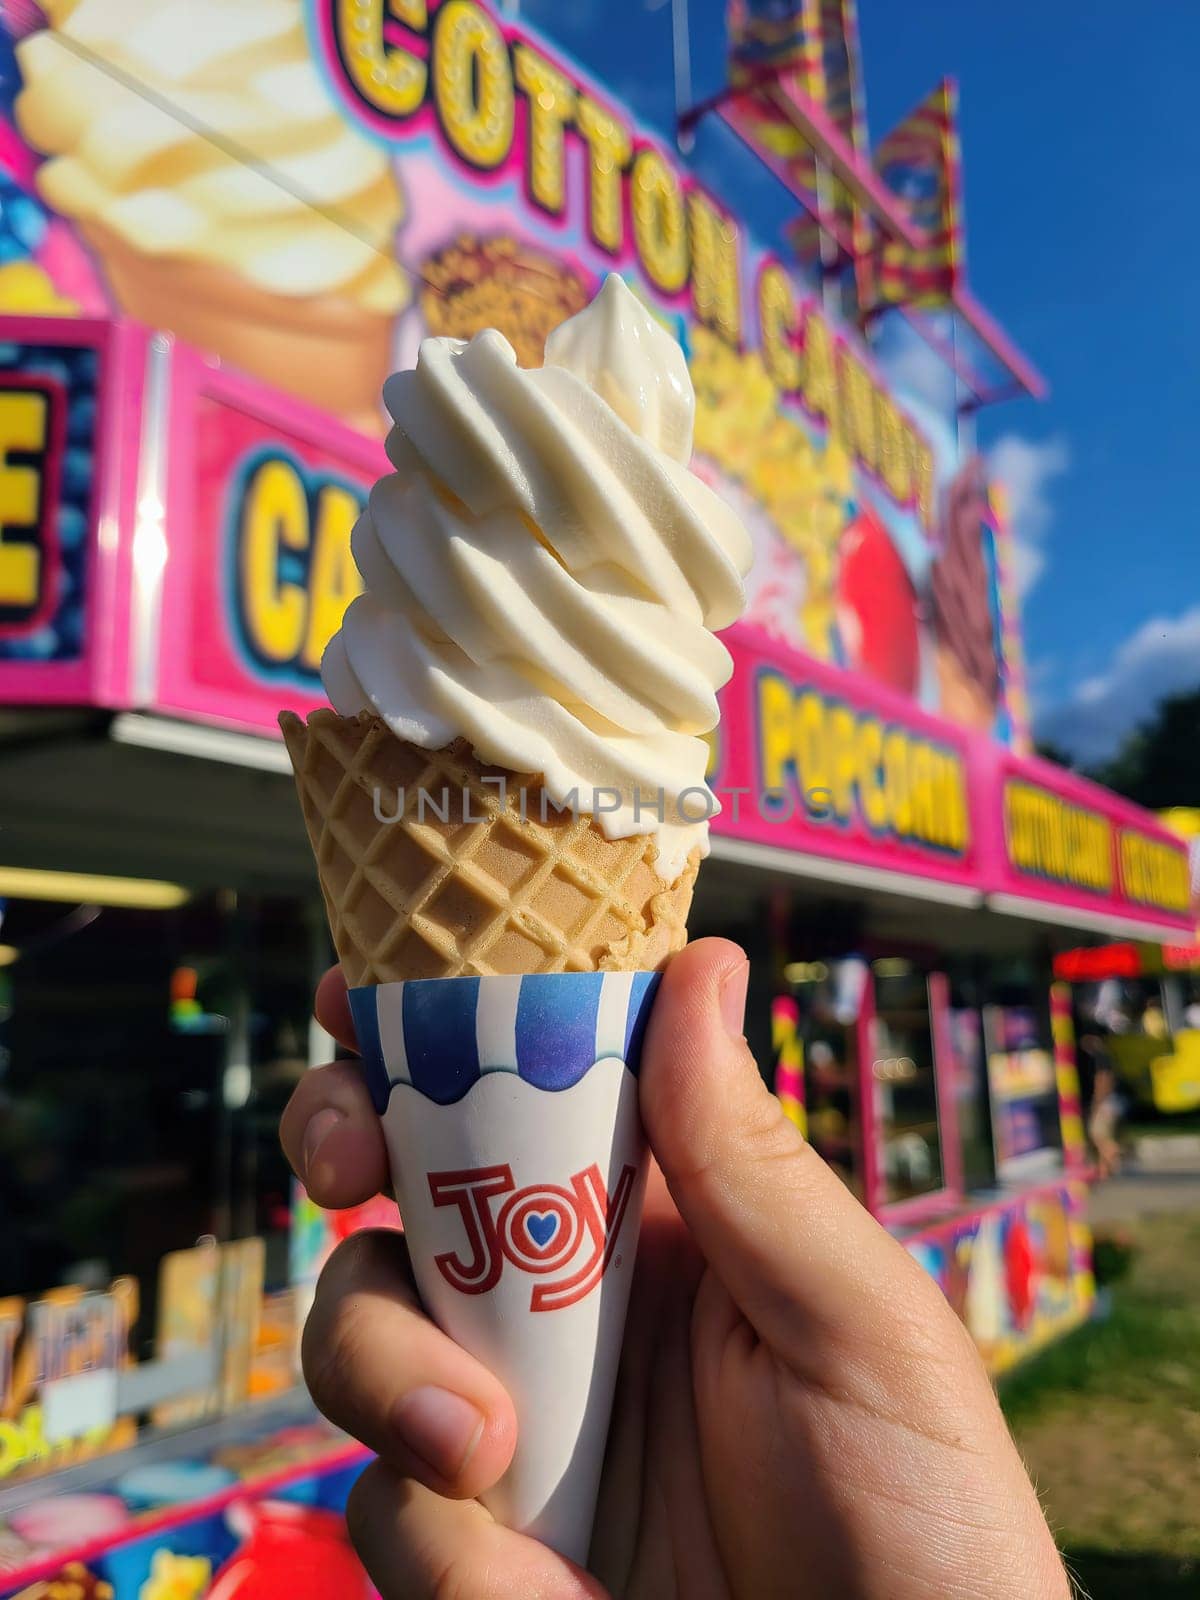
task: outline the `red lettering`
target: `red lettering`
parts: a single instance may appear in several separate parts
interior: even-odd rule
[[[489,1291],[498,1282],[502,1268],[502,1256],[497,1244],[496,1230],[487,1200],[512,1190],[514,1182],[510,1166],[506,1165],[475,1170],[429,1174],[428,1181],[434,1206],[455,1205],[459,1208],[471,1254],[465,1263],[454,1253],[446,1253],[435,1258],[435,1263],[451,1286],[464,1293],[477,1294]]]
[[[568,1276],[534,1286],[530,1309],[534,1312],[559,1310],[582,1299],[598,1285],[611,1260],[634,1185],[635,1167],[624,1166],[610,1197],[597,1164],[593,1164],[570,1179],[570,1186],[535,1185],[516,1190],[509,1165],[427,1175],[434,1206],[456,1206],[466,1234],[467,1257],[447,1251],[434,1259],[445,1280],[462,1294],[485,1294],[498,1284],[505,1260],[520,1271],[539,1277],[570,1270]],[[507,1197],[494,1214],[492,1204],[502,1195]],[[585,1258],[571,1269],[583,1249]]]
[[[582,1299],[598,1285],[609,1264],[633,1186],[635,1169],[628,1165],[623,1168],[612,1196],[608,1196],[598,1167],[594,1163],[585,1172],[574,1177],[572,1183],[579,1198],[580,1211],[585,1218],[595,1246],[589,1258],[573,1276],[559,1283],[536,1285],[531,1296],[531,1310],[537,1312],[561,1309]]]

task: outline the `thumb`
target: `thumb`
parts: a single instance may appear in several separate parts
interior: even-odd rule
[[[711,937],[687,946],[668,966],[649,1021],[642,1060],[640,1104],[648,1138],[679,1211],[702,1252],[747,1320],[776,1350],[790,1350],[819,1324],[822,1336],[849,1334],[857,1341],[894,1330],[899,1300],[917,1311],[937,1289],[904,1250],[875,1221],[805,1141],[763,1081],[741,1029],[750,964],[739,946]]]

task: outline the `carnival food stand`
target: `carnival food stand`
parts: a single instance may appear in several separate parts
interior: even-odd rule
[[[1071,988],[1073,1019],[1077,1034],[1096,1033],[1101,1052],[1110,1058],[1124,1092],[1135,1105],[1167,1116],[1194,1112],[1200,1105],[1200,946],[1194,932],[1190,937],[1159,942],[1132,940],[1084,946],[1059,952],[1054,959],[1055,977]],[[1200,928],[1200,810],[1176,806],[1159,814],[1162,822],[1186,842],[1189,855],[1190,907],[1194,929]]]
[[[1194,1112],[1200,1105],[1200,943],[1120,943],[1069,949],[1055,957],[1055,976],[1072,986],[1077,1031],[1101,1029],[1103,1048],[1110,1057],[1123,1089],[1135,1104],[1167,1115]]]
[[[730,90],[690,114],[752,147],[792,196],[787,253],[763,248],[727,200],[558,49],[477,0],[404,7],[300,2],[126,6],[119,31],[100,0],[55,0],[17,29],[0,148],[0,837],[3,1195],[12,1224],[0,1252],[0,1589],[35,1600],[69,1563],[70,1596],[146,1600],[265,1594],[287,1550],[314,1573],[312,1594],[354,1593],[334,1515],[362,1456],[307,1414],[294,1389],[296,1333],[321,1260],[349,1228],[395,1221],[387,1204],[331,1219],[293,1190],[274,1139],[278,1114],[299,1074],[331,1048],[308,1018],[313,980],[330,956],[275,714],[320,704],[319,655],[358,586],[349,533],[384,460],[378,382],[431,332],[465,337],[496,324],[526,364],[608,270],[622,273],[685,346],[697,392],[696,467],[738,507],[756,544],[747,619],[726,636],[734,663],[709,775],[721,803],[692,929],[742,937],[754,960],[747,1028],[763,1071],[818,1150],[936,1277],[997,1372],[1089,1314],[1084,1144],[1067,988],[1052,983],[1052,954],[1093,936],[1177,942],[1189,928],[1185,847],[1152,816],[1029,754],[1010,538],[964,419],[988,401],[1041,384],[965,286],[951,85],[868,150],[851,6],[797,6],[786,39],[735,4]],[[948,367],[950,401],[940,410],[896,376],[916,345]]]

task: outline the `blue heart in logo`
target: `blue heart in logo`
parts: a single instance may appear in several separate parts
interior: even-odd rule
[[[528,1215],[526,1222],[527,1231],[537,1246],[544,1249],[558,1230],[559,1220],[557,1213],[553,1211],[538,1213],[532,1213]]]

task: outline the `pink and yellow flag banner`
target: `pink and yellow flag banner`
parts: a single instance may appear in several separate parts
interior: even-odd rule
[[[905,207],[913,223],[928,237],[923,247],[913,248],[896,238],[886,238],[865,265],[866,282],[861,292],[864,304],[870,307],[899,304],[930,307],[945,305],[952,297],[964,267],[964,240],[961,197],[961,165],[957,126],[957,89],[953,80],[947,78],[882,140],[874,154],[874,164],[883,181]]]
[[[855,0],[818,0],[821,74],[820,84],[822,109],[855,154],[866,153],[868,142]],[[841,184],[832,179],[828,194],[819,194],[817,209],[801,216],[789,231],[790,242],[801,260],[811,263],[821,255],[821,228],[834,237],[841,251],[857,257],[870,247],[870,224]]]
[[[736,84],[764,82],[784,72],[799,77],[803,89],[814,99],[819,99],[823,64],[820,30],[823,0],[796,0],[781,5],[774,0],[731,0],[727,18],[731,80]]]
[[[847,251],[855,234],[854,206],[847,192],[833,179],[824,193],[818,183],[814,153],[800,120],[807,109],[815,108],[826,117],[853,152],[865,151],[867,145],[856,5],[854,0],[800,0],[782,7],[767,0],[732,0],[729,10],[730,72],[732,83],[757,90],[740,111],[750,137],[787,166],[789,180],[807,212],[792,228],[794,248],[804,261],[819,258],[822,227]]]
[[[821,71],[821,98],[824,110],[854,152],[866,151],[867,139],[856,0],[818,0]]]

